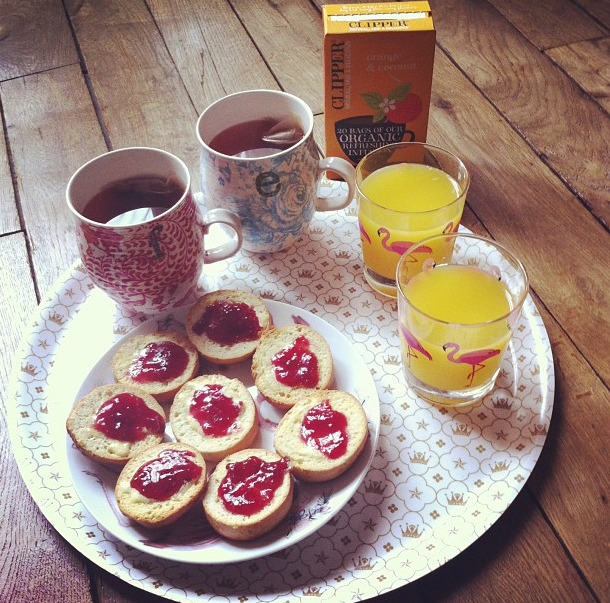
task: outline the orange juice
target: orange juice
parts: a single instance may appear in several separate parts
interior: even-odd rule
[[[457,230],[463,210],[463,202],[456,202],[463,192],[456,180],[444,171],[431,166],[412,163],[399,163],[382,167],[368,175],[359,186],[360,191],[366,198],[359,197],[359,220],[364,262],[369,269],[387,279],[394,279],[398,260],[403,253],[416,242],[433,235]],[[431,251],[423,248],[419,252]]]
[[[511,335],[507,317],[513,309],[512,297],[506,286],[494,275],[472,266],[446,264],[422,271],[411,279],[402,290],[407,302],[401,315],[400,334],[403,357],[410,372],[420,382],[439,390],[458,390],[477,387],[492,378],[497,372]]]

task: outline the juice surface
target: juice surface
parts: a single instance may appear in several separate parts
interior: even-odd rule
[[[431,317],[447,322],[466,324],[473,324],[491,321],[509,313],[511,309],[510,295],[503,283],[493,275],[474,267],[458,265],[440,265],[431,270],[421,272],[410,281],[405,288],[405,296],[413,305]]]
[[[389,209],[405,212],[422,212],[437,209],[454,201],[460,194],[460,188],[455,179],[441,170],[431,166],[408,163],[400,163],[383,167],[374,172],[364,179],[360,186],[362,193],[375,203]]]

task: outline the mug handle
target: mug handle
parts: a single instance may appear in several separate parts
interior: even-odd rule
[[[241,248],[243,239],[242,237],[241,220],[236,214],[228,210],[219,208],[215,208],[204,213],[202,218],[204,236],[208,234],[209,228],[212,224],[224,224],[230,227],[234,231],[235,235],[228,241],[210,249],[205,249],[204,256],[204,263],[209,264],[217,262],[228,258],[234,255]]]
[[[331,170],[343,177],[348,187],[347,193],[329,197],[317,197],[316,206],[316,211],[332,211],[342,209],[349,205],[354,197],[355,191],[355,168],[347,160],[336,157],[328,157],[320,160],[318,168],[320,173]]]

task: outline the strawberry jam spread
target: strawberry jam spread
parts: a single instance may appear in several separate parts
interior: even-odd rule
[[[155,434],[160,435],[164,432],[165,426],[164,418],[157,412],[147,406],[143,399],[136,395],[125,392],[117,395],[105,401],[98,409],[93,425],[95,429],[111,439],[130,442],[142,441],[148,434]]]
[[[128,372],[129,377],[135,382],[140,383],[147,383],[159,381],[170,381],[180,376],[186,368],[188,364],[188,355],[183,347],[171,341],[166,341],[149,342],[129,367]]]
[[[193,332],[198,335],[205,334],[211,340],[222,345],[229,345],[258,339],[261,329],[257,314],[248,304],[241,302],[217,301],[207,306],[203,315],[193,326]]]
[[[177,493],[186,483],[199,480],[202,472],[202,467],[190,459],[195,455],[190,451],[167,449],[162,451],[158,457],[142,465],[131,478],[130,485],[144,496],[157,501],[163,501],[167,500]]]
[[[292,344],[283,349],[274,356],[272,360],[276,378],[279,383],[291,387],[303,387],[312,388],[316,386],[319,380],[318,363],[316,355],[311,351],[309,340],[303,336],[298,336]]]
[[[218,384],[207,385],[201,389],[196,390],[191,401],[189,410],[191,415],[195,418],[200,425],[204,434],[216,437],[225,436],[237,428],[236,421],[240,413],[242,405],[241,402],[233,400],[222,393],[222,385]]]
[[[264,509],[271,501],[276,491],[281,485],[289,468],[288,459],[284,458],[277,461],[267,462],[256,456],[251,456],[243,460],[227,464],[227,473],[219,486],[218,493],[227,511],[241,515],[250,516]]]
[[[330,459],[336,459],[345,454],[348,442],[347,427],[347,419],[343,413],[333,410],[327,400],[311,408],[305,415],[301,424],[301,439],[310,447],[317,449]]]

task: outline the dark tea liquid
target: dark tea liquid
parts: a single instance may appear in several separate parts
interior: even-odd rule
[[[286,149],[303,137],[302,129],[298,129],[296,141],[294,138],[294,126],[291,131],[292,140],[282,140],[281,132],[279,136],[273,134],[274,130],[279,123],[277,119],[264,118],[262,119],[239,123],[229,127],[219,133],[209,142],[209,146],[216,151],[229,156],[252,157],[261,157],[271,155]],[[273,133],[269,138],[269,132]]]
[[[81,213],[84,217],[99,223],[134,223],[144,221],[162,213],[177,203],[182,198],[185,188],[175,177],[163,178],[156,176],[139,176],[110,183],[89,200]]]

